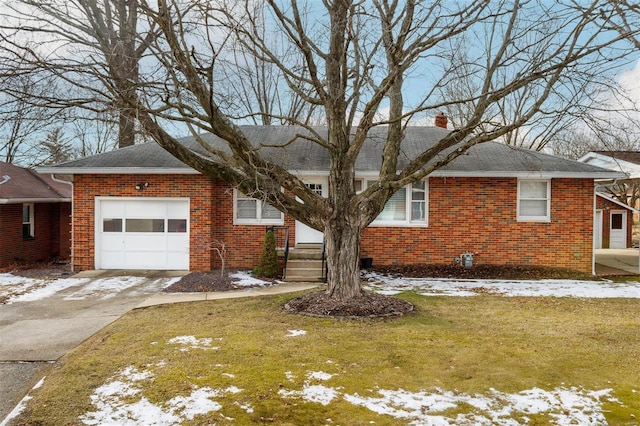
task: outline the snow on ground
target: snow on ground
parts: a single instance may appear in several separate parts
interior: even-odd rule
[[[177,281],[181,277],[152,279],[142,277],[122,276],[92,279],[88,278],[75,278],[71,277],[54,279],[50,278],[34,279],[3,273],[0,277],[0,304],[3,299],[5,304],[36,301],[48,298],[64,291],[70,292],[63,300],[83,300],[90,297],[98,297],[102,300],[115,297],[117,293],[127,291],[129,296],[136,296],[155,293]],[[77,288],[75,291],[71,292],[73,288]]]
[[[83,285],[90,280],[85,278],[38,279],[16,277],[9,274],[0,274],[0,287],[6,292],[5,294],[8,298],[6,302],[7,304],[19,302],[30,302],[44,299],[52,296],[71,287]],[[14,279],[16,278],[22,280],[21,282]]]
[[[179,424],[186,420],[191,420],[198,415],[220,410],[222,406],[215,401],[215,397],[242,392],[237,387],[231,386],[224,389],[213,389],[209,387],[193,387],[190,394],[185,396],[176,396],[161,404],[154,404],[142,394],[142,389],[146,383],[153,381],[155,376],[151,370],[140,371],[134,367],[127,367],[118,373],[108,382],[96,389],[91,397],[91,401],[96,410],[85,414],[79,418],[85,425],[116,425],[123,426],[134,425],[157,426]]]
[[[521,424],[517,419],[526,419],[531,415],[546,414],[558,425],[606,425],[602,404],[622,404],[612,394],[612,389],[592,390],[575,387],[562,387],[549,390],[534,388],[515,393],[506,393],[491,389],[482,394],[468,394],[436,388],[428,391],[411,392],[403,389],[374,389],[352,394],[343,392],[341,387],[332,387],[327,382],[337,375],[319,371],[308,371],[301,389],[281,388],[277,394],[284,400],[300,400],[325,406],[340,401],[363,407],[374,413],[404,420],[410,425],[432,425],[437,426],[460,425],[498,425],[509,426]],[[90,399],[96,410],[83,414],[79,420],[88,425],[171,425],[194,419],[196,415],[222,411],[225,407],[216,399],[222,396],[238,394],[243,403],[233,402],[249,414],[253,413],[252,404],[247,402],[254,396],[243,394],[243,390],[235,386],[220,389],[193,386],[189,395],[173,397],[164,402],[152,403],[144,395],[144,385],[154,380],[154,370],[164,367],[168,364],[162,362],[140,370],[131,366],[119,371],[106,383],[95,390]],[[290,372],[284,372],[292,387],[295,378]],[[457,409],[463,410],[461,414],[446,414]],[[183,336],[178,336],[177,340],[190,344]],[[227,379],[235,376],[222,373]]]
[[[228,276],[238,281],[234,281],[234,284],[240,286],[245,287],[251,287],[260,286],[271,285],[271,283],[252,276],[249,272],[243,271],[237,271],[230,274]]]
[[[178,336],[174,338],[169,339],[167,343],[180,346],[180,351],[185,352],[189,351],[191,349],[213,350],[217,350],[220,348],[212,346],[213,338],[199,338],[199,339],[194,336]],[[216,339],[221,341],[221,338]]]
[[[0,421],[0,426],[8,426],[11,421],[19,416],[27,407],[28,402],[33,398],[29,395],[26,395],[18,404],[5,418],[1,423]],[[41,387],[44,383],[46,377],[43,377],[33,386],[32,391],[37,389]]]
[[[379,293],[392,295],[405,291],[413,291],[425,296],[473,296],[481,294],[491,294],[512,297],[518,296],[533,297],[568,297],[591,298],[640,298],[640,282],[615,283],[610,281],[547,280],[472,280],[429,278],[410,278],[386,276],[368,272],[365,276],[365,288]]]
[[[413,291],[425,296],[474,296],[480,294],[491,294],[505,296],[607,298],[640,298],[640,282],[615,283],[608,281],[544,280],[471,280],[428,278],[408,278],[368,273],[364,276],[366,289],[383,294],[397,294],[404,291]],[[65,300],[80,300],[90,297],[98,296],[103,299],[114,297],[117,292],[130,291],[131,295],[152,294],[180,279],[179,277],[151,280],[141,277],[124,276],[94,279],[82,278],[39,279],[27,278],[4,273],[0,275],[0,302],[9,303],[24,302],[40,300],[74,287],[79,288],[65,297]],[[239,271],[229,275],[236,279],[235,284],[250,287],[272,285],[272,283],[258,279],[245,272]]]

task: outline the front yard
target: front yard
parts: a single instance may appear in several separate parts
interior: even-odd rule
[[[358,425],[477,425],[615,424],[638,425],[640,421],[640,299],[610,299],[535,297],[505,297],[493,294],[463,297],[423,296],[411,291],[398,295],[416,305],[417,313],[394,320],[331,320],[289,315],[281,307],[292,295],[178,304],[134,310],[67,355],[31,395],[32,399],[16,424],[41,425],[95,424],[140,425],[197,424]]]

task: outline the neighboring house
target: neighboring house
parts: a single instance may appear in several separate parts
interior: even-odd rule
[[[633,214],[639,211],[619,201],[604,194],[596,192],[596,208],[594,226],[594,248],[598,249],[602,248],[621,249],[632,247],[633,243],[632,239],[633,227]]]
[[[634,207],[628,213],[632,224],[631,228],[628,232],[632,233],[637,240],[637,228],[632,227],[638,224],[638,209],[640,209],[640,151],[592,151],[582,156],[578,161],[588,164],[621,172],[625,174],[625,177],[613,180],[606,180],[597,182],[597,192],[621,202],[626,205]],[[603,215],[603,222],[599,221],[596,225],[596,232],[600,226],[603,233],[603,248],[608,248],[604,237],[610,224],[604,222],[608,219]],[[632,246],[630,241],[626,247]],[[627,210],[622,207],[623,211]]]
[[[640,179],[640,151],[591,151],[581,157],[578,161],[599,167],[622,172],[630,179]]]
[[[361,256],[373,258],[376,265],[395,264],[451,263],[463,253],[472,253],[476,264],[529,264],[571,268],[591,273],[593,266],[594,179],[615,179],[623,174],[581,163],[489,141],[471,148],[468,152],[420,182],[398,191],[389,201],[377,220],[363,232]],[[40,169],[41,173],[72,174],[74,183],[73,228],[73,265],[75,270],[96,269],[174,269],[207,270],[218,267],[219,261],[211,246],[225,243],[228,267],[255,267],[260,254],[266,226],[288,226],[291,244],[322,243],[323,235],[258,200],[246,197],[222,181],[202,175],[173,157],[155,143],[148,143]],[[266,157],[297,174],[314,190],[326,196],[328,192],[328,156],[323,149],[304,139],[298,139],[284,148],[262,147]],[[356,186],[362,188],[377,178],[386,129],[378,128],[372,131],[356,164]],[[408,127],[398,168],[448,132],[438,127]],[[252,142],[266,145],[289,140],[303,129],[291,126],[244,126],[242,130]],[[193,150],[207,156],[204,149],[190,137],[180,141]],[[211,135],[202,135],[210,143],[219,144],[220,140]]]
[[[70,184],[55,180],[48,176],[39,174],[34,171],[0,161],[0,267],[18,263],[54,260],[69,260],[71,251],[71,208],[72,188]]]

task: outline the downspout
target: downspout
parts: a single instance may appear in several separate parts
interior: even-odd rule
[[[71,272],[75,272],[74,268],[75,264],[74,260],[75,244],[74,231],[75,225],[75,221],[73,220],[74,216],[74,193],[75,187],[72,180],[71,182],[61,180],[55,177],[53,173],[50,176],[54,181],[71,185],[72,194],[71,195],[71,217],[68,219],[71,220],[71,232],[70,236],[71,240],[70,249]]]
[[[596,228],[596,214],[597,202],[596,204],[597,197],[596,192],[597,184],[594,180],[593,199],[593,207],[592,211],[593,216],[592,223],[592,275],[596,276],[596,264],[595,260],[596,256],[595,251],[595,237],[594,232]]]

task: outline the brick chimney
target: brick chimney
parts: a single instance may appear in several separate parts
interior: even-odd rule
[[[442,112],[438,112],[436,115],[435,120],[435,126],[447,129],[448,120],[447,116]]]

